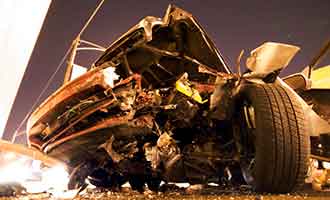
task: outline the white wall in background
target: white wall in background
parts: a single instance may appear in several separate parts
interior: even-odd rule
[[[29,60],[45,17],[49,7],[51,0],[0,0],[0,139],[2,136],[10,111]]]

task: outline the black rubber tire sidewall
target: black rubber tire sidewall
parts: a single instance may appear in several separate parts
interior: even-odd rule
[[[247,84],[242,91],[241,98],[250,103],[254,108],[256,128],[252,130],[256,138],[254,142],[255,144],[255,176],[254,187],[256,191],[261,192],[284,193],[290,192],[298,189],[303,184],[307,170],[308,156],[310,151],[309,140],[305,125],[304,113],[301,104],[292,92],[277,84]]]

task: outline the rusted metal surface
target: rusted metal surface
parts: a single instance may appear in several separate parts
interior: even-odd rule
[[[62,139],[60,139],[52,143],[47,146],[45,151],[47,152],[51,150],[53,148],[60,144],[70,140],[81,136],[87,134],[92,133],[100,129],[109,128],[113,126],[119,125],[127,123],[129,119],[132,119],[132,116],[126,116],[124,117],[112,118],[104,121],[80,132],[74,133],[67,137],[65,137]]]
[[[104,75],[101,69],[93,69],[82,76],[65,85],[60,88],[45,100],[33,113],[29,119],[27,129],[30,130],[35,124],[37,122],[42,118],[55,112],[56,113],[59,106],[65,107],[64,103],[69,100],[73,98],[78,98],[80,97],[75,95],[82,93],[81,95],[84,96],[88,95],[88,89],[92,90],[98,87],[105,88],[109,88],[108,84],[104,81]]]

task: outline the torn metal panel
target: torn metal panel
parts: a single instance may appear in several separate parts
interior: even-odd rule
[[[250,57],[247,59],[246,64],[247,68],[254,72],[262,74],[268,74],[274,71],[285,68],[289,63],[294,56],[300,49],[299,47],[291,45],[271,42],[266,42],[268,43],[265,43],[259,47],[252,51]]]
[[[140,89],[140,78],[138,75],[134,75],[128,79],[118,82],[115,87],[111,89],[105,82],[105,77],[102,71],[100,73],[95,71],[92,73],[88,73],[78,78],[81,81],[76,82],[77,79],[71,82],[56,92],[41,105],[29,119],[29,123],[31,126],[35,122],[34,126],[30,127],[28,132],[31,144],[36,147],[42,149],[50,143],[56,140],[69,132],[74,132],[75,127],[87,120],[95,115],[96,112],[104,112],[108,115],[112,114],[106,110],[117,106],[123,109],[133,102],[128,102],[128,95],[133,92],[132,96],[134,101],[135,91]],[[95,85],[101,85],[98,83],[105,83],[103,87],[96,89]],[[131,92],[126,92],[125,87],[129,87]],[[75,91],[78,93],[69,93],[69,91]],[[82,82],[86,84],[81,85]],[[121,99],[120,103],[118,99]]]
[[[196,21],[191,14],[174,6],[169,6],[165,16],[161,19],[153,17],[148,17],[144,19],[137,25],[131,29],[119,39],[113,43],[99,59],[95,63],[95,67],[105,67],[104,63],[111,61],[117,64],[116,71],[123,79],[130,75],[127,70],[128,65],[133,73],[141,73],[144,85],[150,84],[156,87],[160,85],[165,85],[172,82],[183,73],[182,69],[175,67],[184,62],[186,66],[185,71],[189,72],[192,76],[207,79],[206,75],[197,73],[198,64],[202,64],[217,71],[229,73],[230,71],[215,46],[200,25]],[[125,62],[121,62],[122,57]]]
[[[76,79],[60,88],[45,100],[33,113],[30,117],[28,123],[27,128],[28,130],[43,118],[51,117],[55,112],[55,114],[59,112],[72,103],[74,105],[78,99],[83,98],[87,96],[96,92],[96,91],[108,88],[109,86],[105,80],[101,69],[95,69],[88,72]]]
[[[218,76],[215,83],[215,87],[214,91],[210,97],[210,109],[212,117],[213,118],[220,120],[230,119],[232,116],[234,112],[234,102],[235,88],[237,87],[236,83],[237,79],[235,76],[231,77],[226,77],[228,78]]]
[[[112,135],[109,140],[108,140],[99,147],[104,149],[115,163],[118,163],[126,158],[133,158],[134,154],[138,152],[138,148],[136,147],[137,143],[136,141],[135,141],[131,143],[125,144],[125,146],[122,146],[122,145],[116,148],[114,146],[115,137],[116,136]]]

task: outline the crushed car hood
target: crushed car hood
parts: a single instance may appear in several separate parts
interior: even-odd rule
[[[191,14],[170,4],[163,19],[150,16],[146,17],[111,45],[99,59],[94,63],[93,67],[116,67],[116,73],[124,79],[136,72],[142,76],[142,82],[143,86],[148,87],[152,86],[154,87],[165,86],[171,84],[180,76],[185,72],[190,73],[190,79],[207,80],[208,76],[198,72],[198,66],[202,65],[219,72],[223,72],[230,73],[230,69],[227,66],[218,50],[202,28]],[[184,67],[177,67],[180,65],[184,65]]]
[[[163,19],[154,17],[146,17],[115,41],[110,46],[98,60],[93,64],[91,69],[86,73],[61,87],[43,102],[31,115],[28,121],[27,131],[30,135],[33,131],[30,128],[35,127],[39,132],[45,128],[48,120],[55,117],[70,105],[74,105],[78,101],[96,92],[106,90],[109,86],[103,71],[114,66],[116,73],[121,76],[117,83],[129,77],[133,74],[139,74],[142,78],[142,87],[147,88],[168,87],[172,87],[177,79],[187,72],[191,81],[198,80],[198,82],[208,82],[215,81],[206,73],[199,73],[200,67],[209,71],[218,72],[231,73],[218,50],[202,28],[191,14],[170,4]],[[47,133],[54,130],[50,129]]]
[[[212,41],[190,13],[170,5],[162,19],[154,17],[146,17],[111,45],[104,53],[92,66],[88,72],[62,86],[44,101],[31,115],[27,124],[27,131],[30,145],[68,163],[77,163],[88,155],[94,156],[94,150],[108,138],[114,129],[124,129],[123,133],[135,132],[147,134],[151,132],[143,122],[141,126],[137,126],[129,113],[124,108],[123,115],[117,116],[119,111],[125,104],[126,98],[119,95],[128,91],[140,91],[174,87],[177,80],[185,74],[189,75],[189,81],[198,82],[200,86],[207,88],[215,82],[215,74],[222,72],[223,75],[232,75],[222,57]],[[114,68],[119,77],[113,86],[110,73]],[[206,102],[204,98],[195,94],[195,90],[191,90],[200,103]],[[182,89],[188,89],[184,85]],[[95,137],[98,132],[99,136]]]

